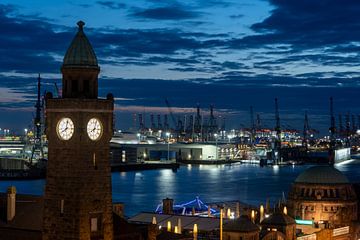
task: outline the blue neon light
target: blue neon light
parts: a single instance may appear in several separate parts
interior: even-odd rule
[[[305,225],[313,225],[313,221],[311,220],[307,220],[295,219],[296,224]]]
[[[178,209],[177,213],[178,212],[182,211],[181,212],[182,215],[192,212],[193,207],[194,208],[196,212],[203,212],[208,211],[209,206],[205,204],[200,200],[198,196],[195,199],[186,203],[174,205],[174,210]],[[156,209],[155,212],[158,213],[162,213],[162,204],[159,204]],[[218,212],[214,209],[210,208],[211,215],[212,214],[214,214]]]

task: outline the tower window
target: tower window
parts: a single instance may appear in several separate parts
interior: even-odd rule
[[[79,91],[78,80],[73,80],[71,81],[72,87],[72,92],[78,92]]]
[[[83,87],[83,91],[85,94],[89,93],[90,89],[90,81],[88,80],[84,80],[83,85],[84,83]]]

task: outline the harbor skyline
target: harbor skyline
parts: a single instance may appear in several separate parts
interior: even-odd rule
[[[61,88],[59,66],[68,42],[72,39],[73,22],[82,19],[87,23],[88,34],[98,55],[102,73],[100,77],[99,92],[102,97],[110,90],[115,95],[116,128],[126,129],[132,126],[132,113],[165,114],[169,112],[164,100],[168,98],[175,114],[192,114],[198,102],[203,110],[208,109],[210,104],[214,104],[218,115],[225,117],[228,129],[250,126],[249,106],[254,106],[254,112],[260,114],[266,127],[274,128],[274,98],[278,97],[281,118],[284,125],[301,130],[303,126],[304,112],[308,111],[311,128],[319,129],[324,136],[329,128],[329,97],[334,96],[335,114],[359,114],[360,110],[356,101],[359,78],[357,63],[358,47],[357,9],[359,5],[355,0],[345,4],[334,1],[322,1],[317,3],[289,1],[211,1],[161,2],[144,0],[135,2],[99,1],[82,2],[6,1],[0,6],[1,28],[1,54],[0,108],[2,112],[0,127],[21,130],[31,124],[36,96],[36,79],[38,71],[42,74],[43,90],[55,92],[54,82]]]
[[[231,0],[189,1],[185,2],[144,0],[123,2],[108,1],[47,3],[42,0],[31,4],[19,0],[15,3],[0,6],[0,45],[5,57],[0,69],[1,86],[0,107],[3,122],[19,128],[20,134],[0,123],[0,179],[4,180],[0,186],[0,236],[5,239],[52,240],[56,239],[93,240],[173,240],[233,240],[242,239],[265,240],[327,240],[360,239],[360,171],[360,112],[357,105],[358,92],[356,63],[348,65],[357,44],[356,35],[345,35],[358,25],[349,23],[358,6],[355,1],[343,6],[336,1],[325,0],[317,3],[275,0],[239,3]],[[78,18],[76,32],[65,21]],[[27,128],[23,128],[27,118],[25,113],[32,116]],[[351,47],[350,56],[338,47]],[[244,19],[243,25],[237,25],[236,20]],[[115,18],[111,11],[119,13]]]

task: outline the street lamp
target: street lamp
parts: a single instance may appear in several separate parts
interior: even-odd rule
[[[216,153],[215,160],[218,160],[218,144],[217,146],[218,142],[218,137],[217,139],[218,135],[217,133],[214,134],[216,145]]]
[[[140,143],[141,135],[140,133],[137,133],[138,141],[138,143]]]
[[[169,161],[170,158],[169,153],[169,143],[170,133],[168,132],[166,132],[167,140],[167,149],[168,153],[167,154],[167,160]]]

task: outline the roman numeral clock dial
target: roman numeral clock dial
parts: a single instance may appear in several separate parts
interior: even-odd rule
[[[100,139],[100,138],[102,134],[102,126],[101,121],[95,118],[91,118],[93,119],[90,119],[87,125],[87,133],[90,139],[94,141]]]
[[[56,130],[58,135],[60,139],[64,140],[68,140],[73,136],[74,130],[74,125],[73,121],[69,118],[63,118],[61,119],[60,119],[57,125]]]

